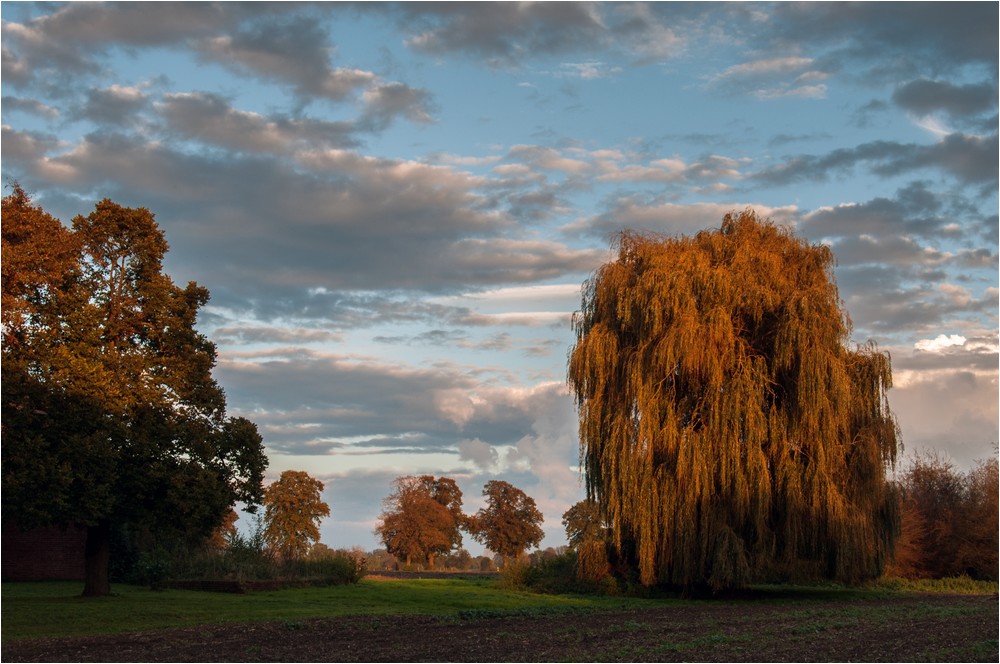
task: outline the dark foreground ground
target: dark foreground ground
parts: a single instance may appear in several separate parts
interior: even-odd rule
[[[302,661],[438,662],[551,661],[998,661],[998,598],[981,596],[909,596],[830,602],[753,601],[676,603],[650,609],[522,616],[492,615],[488,611],[460,617],[358,617],[169,629],[115,636],[54,638],[3,643],[2,661],[196,661]]]

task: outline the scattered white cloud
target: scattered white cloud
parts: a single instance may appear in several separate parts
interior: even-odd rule
[[[924,339],[917,341],[914,345],[915,349],[928,352],[938,352],[946,348],[958,346],[964,346],[967,340],[964,336],[956,334],[946,335],[942,334],[933,339]]]

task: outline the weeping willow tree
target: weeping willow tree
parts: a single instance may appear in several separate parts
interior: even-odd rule
[[[638,567],[641,583],[722,590],[766,579],[831,579],[851,583],[880,575],[899,533],[898,498],[885,473],[896,462],[898,427],[886,401],[891,382],[890,358],[873,344],[849,348],[850,322],[842,306],[832,272],[834,257],[828,246],[811,245],[749,211],[725,216],[720,230],[684,237],[663,237],[624,231],[616,240],[617,258],[601,267],[584,286],[582,308],[573,319],[577,340],[569,358],[568,377],[579,407],[581,455],[588,495],[605,509],[612,541],[622,559]]]

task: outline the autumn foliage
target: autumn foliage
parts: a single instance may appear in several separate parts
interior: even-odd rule
[[[487,500],[486,505],[468,519],[468,527],[474,539],[502,557],[505,568],[511,560],[515,560],[530,547],[539,545],[544,535],[540,525],[543,521],[543,516],[537,508],[535,501],[519,489],[504,481],[492,480],[485,485],[483,495]]]
[[[719,230],[688,237],[663,237],[624,231],[617,241],[617,258],[601,267],[584,287],[582,309],[574,318],[577,341],[570,355],[568,376],[579,406],[581,453],[588,494],[601,504],[609,519],[611,540],[623,560],[632,561],[642,583],[715,588],[738,587],[763,578],[827,578],[851,582],[879,575],[890,556],[899,527],[898,497],[884,475],[898,455],[897,426],[885,396],[891,385],[890,359],[873,345],[848,348],[850,328],[832,273],[834,258],[828,247],[810,245],[749,211],[726,216]]]
[[[301,560],[309,553],[310,547],[320,539],[319,525],[322,518],[330,515],[330,508],[322,499],[323,483],[304,472],[291,470],[282,472],[280,478],[268,486],[264,492],[265,522],[264,538],[269,548],[281,559],[287,561]]]
[[[393,493],[383,501],[383,510],[375,532],[389,553],[403,560],[408,566],[416,562],[425,562],[433,569],[436,556],[447,554],[460,548],[462,539],[461,531],[464,521],[462,510],[462,493],[453,479],[443,477],[439,478],[429,475],[399,477],[393,482]]]
[[[968,575],[974,578],[996,580],[998,575],[998,483],[997,458],[979,461],[971,471],[962,474],[952,463],[937,455],[925,453],[913,457],[899,479],[902,492],[902,530],[893,561],[887,569],[887,574],[909,578],[940,578]]]
[[[226,396],[211,375],[216,359],[215,345],[195,329],[198,313],[209,299],[208,290],[192,282],[180,288],[162,270],[168,242],[149,209],[124,207],[105,198],[87,215],[74,217],[70,229],[36,205],[17,184],[2,203],[2,338],[3,515],[25,528],[44,525],[78,524],[87,527],[85,596],[110,594],[109,568],[112,532],[131,525],[175,541],[203,541],[234,503],[259,504],[266,458],[255,424],[242,418],[226,418]]]

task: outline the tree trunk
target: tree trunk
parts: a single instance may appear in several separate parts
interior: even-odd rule
[[[103,521],[96,525],[88,527],[85,548],[85,585],[82,595],[86,597],[95,597],[106,596],[110,594],[109,570],[110,548],[110,536],[111,532],[110,523]]]
[[[434,568],[434,559],[435,557],[433,553],[428,553],[427,560],[428,558],[428,570],[433,572]]]

